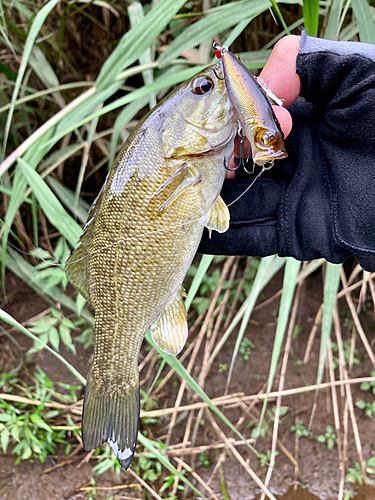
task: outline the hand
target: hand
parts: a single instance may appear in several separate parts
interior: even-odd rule
[[[375,271],[375,177],[374,173],[375,141],[374,111],[375,105],[375,45],[356,42],[338,42],[309,37],[304,31],[300,37],[288,36],[278,42],[260,76],[273,93],[283,100],[287,108],[274,107],[284,133],[289,136],[284,144],[289,157],[279,160],[252,185],[253,177],[241,169],[235,177],[225,180],[221,194],[230,211],[230,226],[227,232],[220,234],[213,232],[212,237],[205,231],[198,251],[206,254],[264,256],[277,254],[305,261],[323,257],[330,262],[340,263],[353,254],[365,270]],[[233,153],[239,157],[239,149]],[[291,130],[292,116],[294,126]]]
[[[296,72],[296,60],[300,47],[300,36],[289,35],[280,40],[275,46],[264,68],[259,76],[270,90],[279,98],[284,102],[285,107],[273,106],[274,112],[278,119],[285,138],[289,135],[292,127],[292,118],[286,107],[290,106],[297,98],[299,94],[301,85],[299,77]],[[229,165],[230,170],[235,168],[234,157],[240,157],[240,142],[238,136],[236,139],[234,152]],[[226,178],[235,178],[235,172],[233,171],[227,171]],[[247,140],[245,146],[245,151],[251,147]]]

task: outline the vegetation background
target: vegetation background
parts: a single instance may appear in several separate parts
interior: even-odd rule
[[[319,261],[303,263],[274,256],[263,259],[197,257],[187,277],[190,343],[179,359],[161,353],[147,336],[140,364],[142,384],[142,415],[137,458],[128,474],[120,470],[107,446],[84,457],[80,435],[81,396],[93,340],[94,313],[67,283],[63,263],[78,239],[90,205],[99,190],[119,148],[139,119],[176,85],[212,62],[212,41],[228,45],[254,73],[263,67],[275,42],[287,33],[299,33],[304,25],[311,35],[337,40],[356,40],[375,44],[375,7],[365,0],[271,1],[172,0],[121,2],[117,0],[66,0],[0,1],[0,105],[1,281],[2,287],[0,381],[0,443],[4,454],[11,453],[16,464],[41,462],[48,474],[70,467],[72,478],[81,475],[74,465],[86,459],[91,479],[70,492],[68,498],[230,498],[237,498],[242,487],[249,496],[274,499],[273,481],[281,487],[293,482],[314,487],[300,466],[301,441],[313,443],[311,450],[327,450],[326,463],[335,462],[335,475],[329,494],[341,499],[354,498],[356,485],[370,484],[374,472],[375,362],[373,339],[375,291],[373,274],[364,272],[352,261],[343,267]],[[70,370],[72,381],[39,368],[48,351]],[[22,306],[20,280],[32,290],[39,310]],[[305,293],[314,295],[314,312],[306,312],[303,325],[296,323]],[[308,408],[293,405],[289,396],[310,395]],[[274,319],[261,321],[253,315],[260,311],[274,311]],[[231,489],[233,470],[241,479]],[[253,385],[246,385],[244,373],[251,373]],[[315,433],[314,417],[324,427]],[[252,353],[261,358],[259,367]]]

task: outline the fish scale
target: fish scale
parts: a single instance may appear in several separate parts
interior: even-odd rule
[[[83,443],[86,450],[98,447],[107,439],[124,469],[130,465],[135,450],[139,419],[139,390],[138,355],[146,331],[150,328],[154,339],[161,349],[175,355],[184,347],[187,335],[186,311],[182,298],[182,282],[199,245],[204,226],[222,232],[229,227],[229,212],[219,195],[225,176],[225,162],[232,154],[236,132],[236,121],[223,81],[217,78],[221,70],[219,64],[208,68],[180,86],[145,117],[130,135],[119,154],[91,211],[79,245],[67,262],[66,270],[69,279],[83,295],[89,299],[95,310],[95,353],[85,393],[82,428]]]

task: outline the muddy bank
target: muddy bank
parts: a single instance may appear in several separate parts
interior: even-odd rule
[[[336,500],[341,477],[337,447],[329,451],[325,444],[317,441],[317,437],[325,434],[327,425],[334,426],[331,392],[323,389],[317,399],[317,408],[310,436],[297,438],[290,428],[300,421],[307,428],[316,393],[306,392],[284,397],[281,404],[287,409],[280,422],[278,454],[269,489],[280,500]],[[98,462],[94,459],[76,468],[86,455],[81,451],[71,463],[46,474],[42,472],[67,459],[59,452],[57,456],[49,456],[42,466],[37,460],[24,462],[14,467],[14,457],[9,454],[0,460],[0,499],[52,500],[90,498],[92,468]],[[276,324],[275,314],[279,304],[275,301],[255,311],[245,336],[254,344],[249,360],[237,359],[228,393],[257,394],[267,381]],[[297,319],[299,333],[294,338],[285,381],[285,389],[315,385],[319,352],[319,338],[314,341],[309,364],[302,363],[308,339],[322,296],[322,276],[318,273],[305,283]],[[222,471],[227,493],[232,500],[251,500],[259,498],[260,491],[254,482],[228,451],[222,458]],[[4,308],[20,322],[26,321],[49,307],[43,301],[14,277],[8,276],[9,303]],[[134,485],[135,481],[128,473],[122,472],[119,478],[109,471],[96,478],[96,499],[105,499],[112,495],[116,498],[146,498],[146,492]],[[218,356],[206,380],[205,390],[211,398],[222,396],[227,379],[227,372],[221,368],[230,364],[235,342],[234,338],[228,341]],[[251,407],[249,402],[222,410],[246,437],[250,438],[261,411],[261,403]],[[208,451],[206,469],[199,454],[195,455],[196,471],[210,486],[218,498],[224,498],[217,462],[224,448]],[[50,354],[44,352],[36,354],[35,361],[53,381],[77,383],[71,373]],[[365,461],[374,455],[375,423],[356,407],[355,412]],[[192,422],[193,427],[199,416],[203,421],[199,426],[194,446],[211,445],[218,441],[218,436],[209,419],[195,412]],[[86,377],[92,349],[85,350],[77,343],[77,357],[63,347],[60,352]],[[174,376],[156,400],[158,408],[173,407],[179,388],[179,380]],[[240,444],[237,449],[259,477],[264,481],[267,471],[267,463],[262,464],[246,446]],[[255,445],[258,452],[266,455],[271,446],[273,400],[266,416],[267,431],[265,436],[258,439]],[[359,364],[353,367],[352,377],[368,376],[373,369],[360,342],[357,342]],[[181,414],[174,427],[171,437],[171,446],[183,442],[188,415]],[[150,427],[154,437],[165,438],[171,416],[160,417],[156,426]],[[349,425],[347,456],[350,467],[358,460],[353,433]],[[359,489],[357,500],[375,500],[375,489],[370,487]],[[278,276],[264,292],[264,298],[269,298],[279,289],[282,277]],[[20,345],[22,354],[31,346],[31,341],[13,331],[13,336]],[[353,401],[370,397],[353,384],[352,388]],[[158,368],[155,364],[142,388],[146,392],[152,383]],[[6,337],[0,337],[2,354],[11,348],[13,353],[17,352]],[[197,375],[202,368],[203,352],[197,358],[192,374]],[[371,316],[363,314],[361,319],[370,333]],[[178,492],[178,498],[194,498],[191,492]],[[230,439],[235,437],[216,419],[217,423]],[[192,394],[187,392],[181,404],[190,404]],[[341,413],[343,404],[339,387],[336,391]],[[129,489],[109,490],[125,484],[133,485]],[[277,389],[279,380],[278,375],[273,386]],[[188,463],[191,457],[181,456]]]

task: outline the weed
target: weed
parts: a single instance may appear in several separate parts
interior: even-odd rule
[[[51,288],[57,285],[61,285],[65,291],[68,281],[64,270],[65,260],[70,256],[70,251],[65,239],[66,238],[60,237],[54,250],[54,257],[47,251],[39,247],[35,249],[31,250],[30,254],[38,259],[42,261],[34,267],[39,271],[39,277],[45,281],[47,288]]]
[[[90,489],[87,490],[88,498],[88,500],[95,500],[95,497],[97,493],[96,484],[96,482],[94,478],[92,477],[90,480]]]
[[[165,490],[173,486],[175,480],[177,476],[173,474],[169,475],[164,478],[164,483],[159,490],[159,494],[163,493]],[[185,487],[180,484],[178,484],[177,489],[183,491],[184,491]],[[170,495],[166,498],[169,498],[173,500],[178,497],[173,497]],[[182,470],[181,473],[185,475],[186,470]]]
[[[371,381],[373,382],[364,382],[360,385],[360,389],[363,391],[372,391],[372,392],[375,397],[375,381]],[[375,371],[372,371],[371,373],[371,377],[375,377]]]
[[[239,351],[240,355],[240,359],[243,361],[248,361],[250,358],[254,345],[249,339],[245,338],[244,338],[241,343]]]
[[[290,427],[290,431],[293,433],[294,433],[300,438],[305,437],[309,437],[310,435],[309,431],[306,429],[304,425],[302,420],[299,420],[297,424],[298,425],[293,425]]]
[[[332,450],[337,443],[337,438],[334,432],[333,433],[333,429],[329,424],[326,428],[326,431],[324,435],[320,435],[316,437],[317,441],[321,443],[326,443],[327,448],[328,450]]]
[[[346,481],[355,484],[363,485],[365,482],[370,485],[371,481],[368,477],[364,477],[360,463],[356,462],[353,468],[348,468],[348,473],[346,477]],[[367,474],[371,475],[375,474],[375,457],[371,457],[368,461],[364,461],[365,470]]]
[[[19,389],[22,394],[30,399],[42,401],[39,405],[28,405],[24,403],[18,403],[10,404],[4,400],[0,401],[0,444],[5,454],[11,441],[15,445],[12,452],[16,457],[15,463],[35,457],[43,464],[49,453],[55,453],[57,444],[67,444],[66,438],[69,431],[78,432],[78,428],[72,420],[68,419],[68,426],[58,426],[50,425],[46,422],[60,415],[61,411],[55,410],[44,412],[46,403],[53,398],[70,405],[77,401],[76,392],[80,387],[63,384],[53,384],[40,368],[34,373],[35,385],[24,388],[19,386],[17,377],[9,378],[5,381],[9,385],[9,390]],[[59,394],[55,387],[64,388],[70,390],[70,394]]]
[[[295,325],[293,332],[292,338],[295,339],[297,338],[303,329],[303,326],[299,325]]]
[[[222,374],[227,372],[228,368],[228,365],[226,364],[219,364],[218,372]]]
[[[258,457],[260,461],[260,466],[263,467],[264,467],[270,463],[271,459],[271,450],[267,450],[266,454],[262,454],[260,453]],[[279,452],[275,452],[275,459],[279,454]],[[274,465],[275,467],[276,465],[276,461]]]
[[[205,468],[209,468],[211,464],[210,456],[208,451],[203,451],[199,456],[200,461]]]
[[[346,363],[349,364],[350,360],[351,342],[352,342],[351,338],[350,338],[343,341],[343,346],[344,358]],[[340,365],[340,361],[338,356],[333,356],[333,360],[334,370],[339,370]],[[357,356],[358,356],[358,350],[356,349],[354,350],[353,363],[355,365],[359,365],[360,362]],[[332,347],[333,353],[338,354],[339,350],[338,345],[336,342],[332,342]]]
[[[76,349],[71,336],[71,331],[76,329],[76,325],[69,319],[64,317],[63,313],[51,307],[51,314],[38,319],[30,324],[30,331],[36,335],[44,344],[49,344],[57,351],[59,351],[60,341],[70,350],[76,355]],[[43,345],[35,341],[33,347],[28,352],[28,356],[43,349]]]
[[[343,500],[350,500],[354,498],[355,496],[355,492],[351,489],[349,490],[344,490],[343,493],[344,493]]]
[[[366,402],[362,400],[358,400],[355,404],[360,410],[364,411],[365,415],[370,418],[374,420],[375,418],[375,401],[372,403]]]
[[[108,470],[115,472],[117,477],[119,477],[121,471],[121,467],[117,459],[113,453],[110,447],[109,443],[106,443],[104,447],[96,450],[94,454],[96,456],[100,456],[97,465],[93,468],[93,472],[98,476],[102,474]]]

